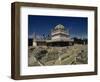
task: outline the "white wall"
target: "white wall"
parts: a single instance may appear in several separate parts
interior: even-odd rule
[[[52,40],[61,40],[62,39],[63,40],[70,39],[65,36],[57,35],[55,36],[54,37],[53,35]]]
[[[15,82],[15,80],[10,79],[11,61],[11,3],[12,1],[14,2],[15,0],[0,0],[0,82]],[[81,5],[94,6],[98,6],[99,9],[98,18],[100,18],[100,0],[17,0],[15,1],[31,2],[46,3],[61,4],[76,5]],[[100,82],[100,71],[99,71],[99,75],[87,76],[71,77],[58,78],[46,79],[30,80],[28,80],[30,82],[34,82],[32,81],[39,82],[48,82],[46,81],[50,82],[54,81],[59,82],[81,82],[79,81],[84,82],[89,82],[87,81],[96,82]],[[98,57],[99,61],[97,62],[100,62],[100,52],[99,53]],[[98,35],[100,35],[100,29],[98,28],[99,29]],[[27,80],[23,80],[23,82],[27,82],[28,81]],[[99,68],[100,70],[100,63],[99,64]],[[100,19],[97,20],[100,22]],[[100,49],[100,46],[97,48]],[[100,42],[100,37],[99,40]],[[100,25],[98,26],[99,27]]]

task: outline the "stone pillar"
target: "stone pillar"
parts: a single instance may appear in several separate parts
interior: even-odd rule
[[[36,47],[37,46],[37,42],[35,41],[33,41],[33,47]]]

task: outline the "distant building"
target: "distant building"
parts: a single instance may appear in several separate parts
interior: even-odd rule
[[[62,24],[58,24],[55,28],[51,30],[51,34],[50,38],[52,38],[50,40],[46,39],[44,40],[42,39],[38,40],[35,38],[33,38],[33,46],[66,46],[73,45],[73,41],[74,42],[70,37],[68,29],[65,29],[63,25]]]

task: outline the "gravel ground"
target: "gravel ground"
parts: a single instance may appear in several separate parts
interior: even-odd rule
[[[88,62],[88,58],[87,58],[88,56],[87,45],[82,45],[76,44],[72,46],[62,47],[44,47],[46,46],[39,47],[29,47],[28,52],[28,66],[44,66],[59,65],[70,65],[83,64],[87,64]]]

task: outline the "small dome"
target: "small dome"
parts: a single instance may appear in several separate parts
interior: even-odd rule
[[[55,28],[56,29],[64,29],[64,26],[62,24],[58,24]]]

